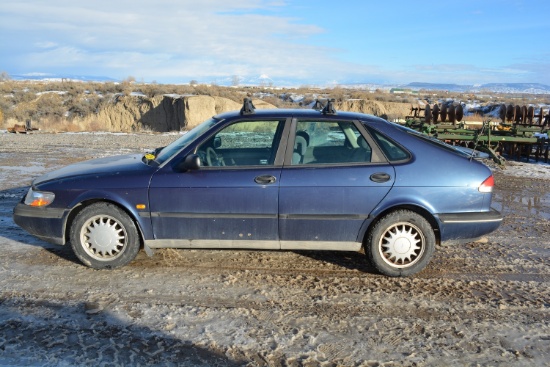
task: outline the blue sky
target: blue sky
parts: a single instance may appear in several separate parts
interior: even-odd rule
[[[473,84],[516,82],[550,84],[550,3],[546,0],[463,0],[459,1],[403,0],[368,1],[280,0],[158,0],[154,1],[106,0],[1,0],[0,5],[0,70],[12,75],[39,73],[61,75],[105,76],[116,79],[135,78],[139,81],[165,83],[186,83],[193,79],[202,82],[222,82],[238,76],[245,80],[268,76],[275,85],[332,85],[352,83],[374,83],[403,84],[414,82]]]

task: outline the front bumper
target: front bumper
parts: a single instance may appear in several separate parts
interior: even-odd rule
[[[485,212],[459,213],[439,214],[437,217],[440,228],[440,236],[442,242],[448,241],[470,239],[475,239],[485,235],[494,231],[499,227],[503,219],[501,213],[494,209],[489,210],[491,211]]]
[[[42,207],[32,207],[19,202],[14,209],[13,216],[14,222],[29,233],[48,242],[61,245],[65,244],[65,238],[64,233],[65,223],[69,210],[56,208]]]

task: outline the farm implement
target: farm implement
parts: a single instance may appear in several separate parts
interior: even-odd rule
[[[454,145],[459,145],[489,154],[495,162],[502,165],[505,161],[504,155],[511,159],[520,160],[524,158],[528,160],[532,157],[538,162],[541,158],[547,164],[549,153],[549,144],[548,131],[550,127],[550,115],[545,113],[542,107],[536,114],[534,107],[503,105],[499,107],[500,122],[492,122],[488,120],[481,122],[467,122],[462,121],[464,114],[462,105],[448,105],[443,104],[441,108],[436,104],[431,108],[429,104],[424,108],[412,108],[411,113],[402,124],[417,131]]]

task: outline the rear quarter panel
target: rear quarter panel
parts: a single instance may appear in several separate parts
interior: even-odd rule
[[[411,160],[400,164],[395,164],[396,177],[394,187],[376,209],[382,211],[389,207],[403,205],[419,205],[433,214],[489,211],[493,194],[479,192],[478,188],[480,184],[492,174],[489,168],[481,163],[424,141],[387,123],[379,124],[375,128],[397,141],[412,154]]]

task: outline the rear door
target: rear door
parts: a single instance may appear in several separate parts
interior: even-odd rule
[[[329,249],[345,249],[361,240],[358,236],[363,225],[374,208],[390,190],[395,180],[395,170],[385,159],[370,137],[358,122],[336,120],[298,120],[293,122],[289,147],[294,143],[294,148],[292,152],[287,149],[280,183],[279,228],[282,248],[317,248],[325,246]],[[306,148],[299,147],[306,140]]]

